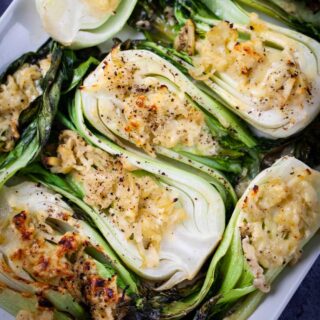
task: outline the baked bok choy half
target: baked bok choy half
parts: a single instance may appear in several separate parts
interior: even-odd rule
[[[1,224],[0,265],[0,301],[1,307],[15,315],[20,319],[122,319],[137,293],[137,288],[135,280],[127,270],[123,267],[115,254],[100,234],[81,218],[86,210],[91,210],[80,203],[81,208],[77,206],[68,204],[57,192],[39,183],[24,180],[18,183],[3,187],[0,192]]]
[[[171,44],[169,49],[151,42],[140,43],[140,46],[153,49],[172,61],[181,65],[189,75],[207,87],[212,93],[220,98],[228,108],[248,122],[257,134],[271,139],[286,138],[298,132],[307,126],[316,116],[319,112],[320,106],[320,43],[298,32],[277,26],[260,20],[256,14],[249,15],[231,1],[181,1],[174,1],[173,6],[164,10],[166,4],[173,1],[162,1],[154,3],[144,1],[141,5],[144,9],[142,14],[136,16],[136,25],[141,28],[153,28],[152,32],[147,32],[147,37],[156,40],[168,38],[163,42]],[[162,11],[159,7],[163,6]]]
[[[203,178],[148,157],[123,150],[105,138],[96,136],[86,129],[78,131],[67,129],[60,132],[58,141],[49,144],[42,159],[47,170],[37,164],[24,169],[34,179],[42,182],[82,208],[114,250],[128,270],[134,272],[139,280],[137,284],[139,291],[148,297],[147,304],[142,304],[140,309],[147,319],[152,319],[151,314],[157,315],[161,318],[177,318],[191,310],[202,301],[212,285],[214,279],[208,276],[205,280],[206,263],[221,240],[225,224],[225,207],[223,199],[219,192]]]
[[[273,18],[280,21],[297,30],[303,33],[306,33],[311,36],[319,40],[320,40],[320,4],[318,0],[307,0],[303,1],[291,0],[236,0],[235,2],[239,3],[240,5],[244,5],[264,13]]]
[[[320,227],[320,173],[312,169],[294,157],[282,157],[273,166],[263,171],[252,181],[240,200],[236,207],[225,232],[223,240],[215,256],[223,256],[218,269],[218,276],[221,280],[221,285],[214,297],[207,302],[198,312],[198,319],[218,319],[227,315],[226,319],[234,319],[238,320],[247,319],[255,309],[265,294],[270,291],[270,285],[283,269],[290,263],[296,262],[300,257],[302,248],[312,237]],[[230,310],[234,311],[233,315]]]
[[[35,0],[37,8],[39,14],[44,28],[52,38],[66,46],[76,49],[91,47],[102,43],[116,35],[124,26],[136,4],[137,0],[109,0],[105,1],[97,0],[58,0],[54,1],[48,0]]]
[[[230,184],[219,171],[223,171],[237,177],[243,173],[245,167],[254,161],[254,151],[248,150],[255,145],[255,141],[240,121],[218,102],[197,88],[181,71],[158,55],[148,50],[121,50],[117,46],[84,81],[76,94],[75,104],[74,108],[78,114],[75,118],[78,125],[90,126],[104,136],[129,150],[146,154],[154,158],[166,157],[168,161],[179,161],[187,165],[208,176],[210,181],[220,189],[227,189],[231,199],[235,200],[234,192]]]
[[[0,187],[17,171],[27,165],[30,161],[34,159],[46,142],[50,132],[52,122],[56,111],[60,96],[60,90],[63,78],[59,70],[62,57],[62,50],[56,43],[50,42],[46,44],[35,53],[27,53],[12,63],[9,67],[0,77]]]

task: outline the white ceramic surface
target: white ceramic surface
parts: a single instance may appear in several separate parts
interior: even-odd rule
[[[34,0],[15,0],[0,19],[0,72],[4,70],[9,63],[24,53],[31,50],[36,50],[48,37],[42,29],[38,16],[35,9]],[[320,253],[320,234],[318,232],[311,242],[307,245],[300,260],[295,266],[287,268],[280,276],[272,287],[272,291],[264,300],[256,311],[250,318],[250,320],[274,320],[278,319],[283,310],[319,255]],[[135,35],[131,30],[126,29],[118,36],[124,40]],[[14,319],[4,311],[0,309],[0,320],[10,320]]]

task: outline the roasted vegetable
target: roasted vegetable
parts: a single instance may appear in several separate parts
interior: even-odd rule
[[[136,156],[126,152],[106,141],[93,138],[89,140],[106,149],[113,147],[113,152],[117,157],[111,156],[104,151],[89,144],[75,132],[70,130],[66,130],[61,132],[55,156],[45,156],[44,161],[45,165],[50,167],[53,173],[64,175],[74,190],[74,194],[89,205],[92,209],[89,214],[105,237],[128,267],[137,273],[141,277],[158,283],[158,290],[168,289],[187,279],[192,280],[197,274],[207,258],[220,240],[224,227],[224,216],[225,212],[222,198],[217,191],[204,180],[195,176],[156,161],[150,160],[141,156]],[[57,175],[47,173],[48,177]],[[64,195],[71,199],[71,195]]]
[[[0,187],[12,176],[36,157],[42,147],[46,142],[50,133],[51,125],[56,112],[60,96],[60,90],[63,79],[63,74],[59,71],[62,57],[62,49],[55,43],[49,42],[36,53],[29,53],[16,60],[0,78],[0,121],[1,125],[0,134]]]
[[[43,24],[45,30],[57,41],[67,46],[77,49],[89,47],[97,45],[111,38],[119,32],[124,26],[136,4],[137,0],[109,0],[105,1],[93,0],[58,0],[54,1],[48,0],[36,0],[37,9]]]
[[[61,131],[59,140],[48,147],[44,154],[43,161],[46,167],[51,168],[52,173],[36,165],[26,168],[24,172],[63,195],[83,209],[129,269],[136,273],[140,279],[137,283],[139,289],[147,299],[141,304],[140,308],[136,307],[136,312],[147,319],[170,318],[179,317],[187,311],[183,308],[178,307],[172,302],[177,302],[191,310],[200,303],[210,288],[212,282],[204,281],[200,275],[205,263],[221,239],[224,228],[225,213],[224,202],[219,192],[204,179],[151,158],[126,151],[85,127],[82,119],[74,120],[83,115],[73,108],[73,121],[78,127],[79,132],[86,140],[80,137],[68,120],[59,115],[63,123],[69,125],[69,130]],[[174,293],[171,298],[165,298],[170,292]]]
[[[292,264],[298,259],[302,249],[320,227],[320,173],[307,166],[319,166],[317,138],[318,120],[308,126],[318,113],[320,106],[320,44],[302,34],[266,23],[253,14],[249,14],[237,4],[244,1],[142,0],[138,1],[36,0],[37,7],[45,27],[53,37],[69,48],[63,48],[51,40],[35,54],[27,54],[13,64],[0,79],[0,260],[0,306],[20,319],[58,320],[87,319],[146,319],[150,320],[192,318],[196,320],[213,319],[247,319],[270,288],[274,280],[288,263]],[[147,40],[129,40],[123,43],[116,39],[114,47],[105,58],[95,45],[107,40],[122,28],[135,7],[130,23],[145,33]],[[316,21],[309,20],[307,31],[317,36]],[[286,156],[276,161],[283,154],[292,154],[306,161],[307,165],[295,158]],[[255,138],[238,115],[246,121],[259,138]],[[289,18],[285,22],[300,27],[297,20]],[[242,197],[238,202],[232,184]],[[276,10],[275,2],[266,9]],[[261,167],[269,167],[258,175]]]
[[[245,5],[262,12],[277,20],[278,20],[299,31],[302,33],[308,34],[318,40],[320,40],[320,0],[304,0],[300,1],[294,0],[235,0],[241,5]]]
[[[9,187],[5,186],[0,191],[1,218],[0,271],[0,282],[5,292],[9,290],[8,300],[0,298],[1,305],[11,312],[37,312],[39,319],[42,312],[46,312],[48,319],[50,315],[55,319],[88,319],[89,314],[95,319],[121,319],[125,306],[130,304],[130,300],[137,291],[137,287],[134,279],[123,267],[116,256],[103,239],[86,221],[78,219],[77,215],[83,215],[79,206],[76,212],[62,199],[61,195],[38,183],[26,181]],[[6,305],[13,295],[9,289],[14,290],[20,302],[15,308]],[[19,294],[28,299],[25,300],[26,310]],[[88,210],[85,204],[78,201],[84,210]]]
[[[255,142],[242,123],[218,102],[200,90],[176,68],[158,55],[146,50],[121,50],[117,47],[103,60],[96,70],[85,79],[76,96],[76,111],[82,113],[87,122],[105,136],[129,150],[135,145],[153,158],[165,156],[168,161],[179,161],[195,168],[197,172],[201,171],[214,185],[226,194],[225,200],[229,199],[233,202],[236,198],[230,183],[218,170],[224,171],[234,176],[238,176],[245,172],[246,161],[252,161],[251,154],[247,146],[254,146]]]
[[[237,301],[235,314],[230,316],[230,319],[247,319],[257,306],[266,292],[270,291],[270,285],[289,262],[293,263],[300,256],[302,248],[313,236],[320,226],[320,214],[319,210],[320,192],[320,173],[310,168],[300,161],[292,157],[284,157],[279,160],[270,168],[263,171],[252,181],[237,205],[227,228],[222,242],[216,255],[224,255],[220,263],[218,277],[223,280],[214,298],[205,304],[199,312],[199,319],[210,319],[230,311]],[[240,299],[251,293],[243,303]]]
[[[255,14],[249,15],[231,1],[201,1],[206,5],[193,1],[181,1],[174,2],[175,18],[180,27],[178,32],[176,24],[172,29],[176,34],[176,40],[170,44],[182,52],[147,43],[140,45],[162,51],[164,56],[180,65],[195,79],[206,85],[211,91],[222,99],[225,105],[249,123],[257,134],[273,139],[286,138],[302,130],[314,119],[319,112],[320,106],[320,44],[316,41],[295,31],[279,27],[262,21]],[[150,19],[158,21],[155,27],[161,22],[168,26],[168,22],[164,16],[158,17],[160,10],[152,10],[152,4],[148,3],[145,13],[151,15]],[[195,40],[195,54],[188,55],[188,47],[184,48],[185,37]],[[191,19],[195,26],[194,31],[188,27]],[[147,32],[147,36],[152,38],[153,32]],[[159,27],[155,35],[158,39]],[[166,39],[167,44],[171,39]]]

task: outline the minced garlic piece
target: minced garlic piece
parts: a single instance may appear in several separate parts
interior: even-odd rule
[[[256,185],[245,200],[242,210],[240,225],[240,230],[242,239],[244,253],[255,277],[255,285],[263,291],[268,291],[269,287],[265,282],[263,273],[263,269],[270,269],[280,267],[296,257],[300,252],[301,246],[301,242],[308,237],[319,214],[319,203],[316,192],[312,184],[313,177],[310,170],[306,169],[298,171],[292,171],[289,181],[285,181],[279,178],[275,178],[260,185]]]
[[[190,19],[188,19],[185,24],[180,31],[174,42],[174,49],[178,51],[184,51],[188,53],[190,55],[194,55],[195,51],[196,33],[196,28],[194,22]]]
[[[101,210],[107,210],[109,219],[123,232],[128,240],[135,243],[144,261],[144,267],[156,267],[159,263],[159,251],[162,238],[165,233],[184,219],[186,215],[183,209],[179,208],[176,203],[178,200],[169,189],[161,185],[153,178],[147,175],[139,176],[125,169],[120,158],[114,158],[103,151],[88,144],[77,134],[71,131],[63,131],[60,137],[60,144],[57,150],[57,157],[47,158],[46,163],[50,165],[53,172],[69,174],[83,187],[85,194],[84,198],[85,202],[92,206],[97,207]]]
[[[22,111],[29,107],[30,104],[42,93],[40,88],[38,82],[45,74],[48,70],[51,62],[49,57],[40,61],[39,62],[39,66],[35,64],[33,65],[25,64],[16,71],[13,75],[8,75],[6,84],[0,84],[0,152],[8,152],[12,150],[15,144],[15,142],[20,136],[18,131],[19,123],[19,117]]]
[[[104,70],[104,78],[100,83],[85,88],[85,90],[100,90],[103,86],[103,93],[107,92],[108,97],[99,99],[100,108],[103,112],[101,119],[108,126],[114,128],[124,137],[153,156],[155,155],[155,147],[160,146],[171,149],[177,147],[196,149],[201,155],[216,155],[218,146],[205,122],[204,114],[191,104],[184,93],[178,93],[155,77],[146,77],[141,75],[141,71],[134,61],[123,61],[118,57],[119,50],[112,50],[112,61],[106,64]]]
[[[233,25],[227,22],[220,22],[209,31],[207,33],[205,39],[199,39],[196,44],[196,54],[193,58],[194,64],[194,68],[190,72],[193,77],[200,80],[206,80],[219,73],[225,75],[232,83],[235,88],[249,100],[248,110],[253,107],[258,110],[265,111],[274,108],[280,109],[283,113],[289,113],[285,108],[293,103],[302,107],[304,102],[311,95],[311,88],[306,76],[304,75],[295,56],[295,49],[289,46],[281,50],[272,48],[265,45],[260,33],[264,32],[266,27],[264,23],[259,20],[256,15],[251,16],[250,30],[250,40],[241,40],[237,30],[233,28]]]

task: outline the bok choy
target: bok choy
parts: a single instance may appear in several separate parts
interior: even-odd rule
[[[250,184],[248,188],[239,201],[227,228],[222,242],[216,255],[224,255],[219,268],[219,277],[223,279],[220,287],[215,297],[204,305],[198,313],[200,319],[210,319],[219,314],[230,313],[230,308],[237,302],[235,314],[226,319],[247,319],[257,306],[265,293],[269,292],[271,283],[289,262],[295,262],[299,258],[302,248],[312,237],[320,227],[320,213],[319,209],[320,195],[320,173],[310,168],[300,161],[292,157],[284,157],[279,160],[271,167],[261,172]],[[247,300],[240,299],[251,293]]]
[[[0,187],[17,171],[25,166],[36,157],[42,147],[46,142],[50,132],[52,122],[56,111],[60,96],[60,90],[63,78],[63,74],[59,72],[60,65],[62,57],[62,49],[55,43],[50,42],[45,45],[36,53],[27,53],[11,64],[5,73],[0,76],[0,82]]]
[[[271,139],[286,138],[302,130],[319,114],[320,104],[320,43],[298,32],[279,27],[261,20],[254,14],[249,15],[232,1],[202,1],[204,4],[190,0],[191,1],[175,1],[169,18],[162,14],[163,10],[156,10],[154,6],[161,6],[162,1],[156,4],[152,4],[146,1],[141,4],[145,12],[155,24],[149,23],[157,32],[146,32],[149,39],[155,34],[155,40],[162,39],[159,35],[165,26],[171,30],[171,37],[167,38],[165,43],[171,43],[172,48],[167,49],[152,43],[141,43],[142,47],[149,47],[162,52],[165,57],[182,66],[192,77],[211,90],[212,94],[217,96],[223,101],[225,105],[249,123],[257,134]],[[136,25],[141,26],[141,21],[137,21]],[[174,18],[176,23],[169,22]],[[176,35],[173,41],[172,33]]]
[[[185,280],[192,280],[197,274],[220,240],[224,229],[225,211],[223,200],[217,190],[204,180],[193,175],[153,160],[130,154],[104,140],[94,137],[89,139],[103,149],[113,148],[113,156],[85,141],[76,131],[65,130],[60,133],[57,149],[50,155],[45,155],[44,162],[53,172],[51,176],[62,175],[74,189],[73,194],[92,208],[88,213],[103,235],[126,265],[142,278],[152,281],[157,290],[169,289]],[[59,191],[72,201],[72,194]]]
[[[280,21],[297,30],[303,33],[306,33],[320,41],[320,2],[317,0],[306,0],[302,1],[290,0],[236,0],[240,5],[244,5],[257,10],[264,13],[273,18]]]
[[[124,26],[136,4],[137,0],[109,0],[105,1],[95,0],[36,0],[37,9],[41,19],[44,28],[52,38],[66,46],[77,49],[95,46],[111,38],[119,32]]]
[[[184,74],[171,64],[159,56],[147,50],[120,50],[118,46],[104,59],[94,72],[87,77],[76,94],[75,107],[87,123],[106,137],[127,149],[139,152],[143,151],[153,158],[159,158],[163,157],[184,163],[207,175],[212,183],[220,189],[226,189],[231,199],[235,200],[234,192],[229,182],[219,171],[239,175],[243,172],[243,166],[252,159],[248,147],[255,147],[255,141],[240,121],[218,102],[197,88]]]
[[[209,277],[205,280],[200,276],[205,263],[221,239],[224,228],[225,214],[223,199],[217,190],[204,179],[151,158],[125,151],[105,138],[95,135],[83,126],[82,119],[78,130],[85,140],[74,130],[64,130],[60,133],[59,140],[44,150],[43,162],[52,172],[46,170],[35,164],[26,168],[24,172],[29,174],[32,178],[43,183],[83,209],[127,267],[139,276],[138,289],[149,298],[136,309],[148,319],[158,319],[157,313],[163,318],[178,318],[195,308],[204,298],[215,279]],[[63,123],[68,123],[71,129],[71,123],[64,119]]]
[[[14,314],[46,319],[87,319],[91,317],[95,319],[120,319],[124,316],[132,298],[137,294],[137,287],[134,279],[130,274],[120,263],[117,257],[101,236],[86,221],[79,219],[83,214],[78,206],[74,209],[57,193],[38,183],[27,181],[5,186],[0,190],[1,224],[0,267],[0,303],[2,307]],[[67,188],[66,183],[62,181],[63,186]]]

